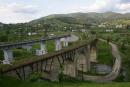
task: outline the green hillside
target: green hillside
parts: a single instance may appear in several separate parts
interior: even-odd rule
[[[26,40],[30,37],[28,37],[28,33],[37,33],[37,35],[30,36],[32,37],[30,38],[38,37],[42,37],[40,36],[44,34],[44,31],[50,32],[55,31],[69,31],[75,30],[80,31],[82,29],[89,29],[97,27],[102,23],[106,23],[108,26],[106,27],[116,26],[118,24],[123,24],[124,27],[123,28],[129,27],[130,25],[130,13],[123,14],[112,12],[100,13],[93,12],[89,13],[79,13],[61,14],[57,14],[51,15],[34,20],[31,21],[26,23],[10,24],[4,24],[0,23],[0,42],[8,42],[22,40]]]
[[[114,20],[121,19],[130,19],[130,13],[123,14],[112,12],[98,13],[94,12],[86,13],[82,13],[78,12],[80,13],[76,13],[64,14],[58,14],[50,15],[45,17],[39,18],[41,19],[34,20],[29,23],[31,23],[35,22],[35,23],[39,21],[51,19],[55,19],[54,18],[63,22],[69,23],[71,23],[69,22],[74,23],[78,21],[80,23],[98,23],[106,21]],[[63,19],[65,20],[60,20]]]

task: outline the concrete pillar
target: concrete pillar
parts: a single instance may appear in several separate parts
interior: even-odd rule
[[[81,54],[83,53],[77,53],[77,70],[79,70],[85,72],[90,71],[90,65],[91,67],[90,60],[90,46],[86,47],[88,48],[84,48],[84,52],[86,53]]]
[[[46,47],[45,42],[41,42],[41,48],[42,54],[46,54],[47,52],[46,51]]]
[[[45,42],[41,42],[40,44],[41,46],[40,50],[38,50],[38,55],[43,55],[47,53],[46,48]]]
[[[81,54],[80,53],[78,57],[79,57],[77,60],[77,69],[81,71],[85,72],[89,71],[87,69],[87,59],[85,55]]]
[[[76,77],[76,63],[74,62],[66,61],[66,63],[64,65],[64,69],[63,73],[66,75],[70,76],[71,77]]]
[[[76,77],[78,74],[77,70],[78,70],[77,66],[78,62],[77,63],[78,56],[79,56],[77,52],[76,53],[74,56],[74,60],[73,61],[65,60],[64,67],[63,74],[67,75],[71,77]]]
[[[13,52],[11,50],[7,49],[8,50],[3,50],[4,52],[4,57],[3,64],[10,64],[10,63],[13,59]]]
[[[97,57],[96,48],[94,47],[93,46],[90,50],[90,61],[93,62],[97,62]]]
[[[87,71],[90,71],[91,67],[90,54],[90,46],[88,46],[87,49],[86,56],[85,54],[86,58],[87,68]]]
[[[61,42],[60,38],[58,39],[56,39],[56,49],[54,50],[58,51],[62,49]]]
[[[63,46],[66,47],[68,46],[68,37],[65,37],[63,42]]]
[[[43,72],[43,76],[42,76],[44,79],[47,79],[51,81],[55,81],[55,82],[58,82],[59,81],[59,71],[60,71],[60,65],[59,62],[57,58],[55,58],[53,61],[51,58],[50,60],[47,60],[47,62],[43,63],[43,71],[45,70],[45,66],[46,66],[46,71],[48,71],[48,72]],[[48,64],[46,65],[46,63]],[[49,73],[48,73],[49,72]]]
[[[41,42],[40,45],[40,50],[36,50],[36,55],[43,55],[47,53],[46,48],[45,42]]]

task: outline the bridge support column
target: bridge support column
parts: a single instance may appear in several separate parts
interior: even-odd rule
[[[86,47],[83,49],[84,53],[79,53],[81,52],[77,53],[77,70],[85,72],[90,71],[90,49],[88,45],[87,47]]]
[[[73,61],[67,60],[65,60],[64,67],[63,74],[67,75],[71,77],[76,77],[78,73],[77,72],[77,62],[78,64],[77,59],[78,56],[77,51],[75,55],[73,55],[74,59]]]
[[[74,62],[66,61],[66,63],[64,65],[64,69],[63,73],[66,75],[70,76],[71,77],[76,77],[76,73],[77,75],[76,70],[76,63]]]
[[[13,52],[11,50],[7,49],[8,50],[3,50],[4,52],[4,57],[3,64],[10,64],[10,63],[13,59]]]
[[[40,55],[38,56],[43,55],[47,53],[46,48],[45,42],[41,42],[40,45],[41,46],[40,50],[36,50],[36,55]]]
[[[55,50],[58,51],[62,49],[60,38],[58,39],[56,39],[56,46]]]
[[[59,76],[60,66],[59,62],[57,58],[54,59],[46,60],[44,64],[43,62],[43,72],[44,70],[43,74],[43,78],[46,79],[50,80],[51,81],[56,81],[54,82],[58,81],[57,82],[59,81]],[[58,56],[57,55],[57,57],[58,57]]]
[[[90,50],[90,61],[93,62],[97,62],[96,58],[97,59],[96,47],[91,47]]]
[[[68,46],[68,37],[65,37],[63,42],[63,46],[66,47]]]
[[[43,55],[47,53],[45,42],[41,42],[41,49],[42,55]]]
[[[87,70],[88,71],[90,71],[91,67],[90,54],[90,46],[87,47],[86,58]]]

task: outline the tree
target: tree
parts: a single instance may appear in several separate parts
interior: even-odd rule
[[[128,25],[127,24],[126,29],[130,29],[130,25]]]
[[[1,36],[0,37],[0,42],[7,42],[8,40],[8,36],[7,35],[3,35]]]
[[[45,29],[44,33],[44,37],[45,37],[49,36],[47,34],[48,30],[50,27],[50,25],[48,24],[44,24],[44,29]]]

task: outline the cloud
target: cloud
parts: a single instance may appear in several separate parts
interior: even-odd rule
[[[121,0],[121,3],[130,3],[130,0]]]
[[[105,9],[103,8],[106,8],[109,1],[110,0],[96,0],[90,4],[82,5],[77,4],[73,4],[65,9],[66,10],[68,10],[70,12],[101,12]]]
[[[130,3],[126,3],[128,4],[118,4],[117,7],[118,8],[122,10],[129,10],[130,8]]]
[[[15,3],[8,6],[11,7],[13,12],[15,13],[19,13],[30,14],[34,14],[38,12],[38,11],[37,7],[32,5],[28,5],[18,4]]]
[[[12,22],[11,23],[25,22],[45,16],[51,14],[62,14],[66,13],[81,12],[104,12],[111,11],[123,13],[130,12],[130,0],[90,0],[76,0],[75,2],[70,0],[48,0],[44,1],[44,0],[33,1],[33,0],[29,2],[24,2],[22,3],[18,0],[13,0],[18,3],[8,3],[6,2],[8,1],[4,0],[5,2],[4,4],[0,3],[0,22],[8,23]],[[26,4],[23,4],[24,3]]]
[[[73,9],[77,11],[88,12],[103,12],[112,11],[118,8],[115,7],[116,4],[120,2],[120,0],[95,0],[94,2],[88,5],[84,6],[74,6],[73,5]],[[72,8],[72,7],[70,8],[71,10]]]
[[[22,4],[12,3],[12,4],[0,6],[0,10],[1,9],[0,11],[4,11],[5,12],[6,10],[6,12],[19,13],[28,14],[37,13],[38,11],[37,7],[32,5],[26,5]]]
[[[130,12],[130,3],[119,3],[121,4],[117,4],[115,7],[117,12],[123,13]]]
[[[0,21],[5,22],[3,23],[8,23],[13,22],[14,23],[21,22],[25,22],[30,20],[35,19],[35,18],[37,14],[38,12],[39,14],[38,7],[36,6],[30,5],[20,4],[14,3],[10,3],[12,4],[5,5],[1,5],[0,8]],[[35,13],[35,17],[34,15]]]
[[[125,2],[121,3],[123,0],[96,0],[94,3],[89,6],[85,6],[87,7],[83,9],[85,10],[86,8],[86,12],[104,12],[111,11],[123,13],[130,12],[130,2],[129,4],[130,0],[125,0],[123,1]]]

